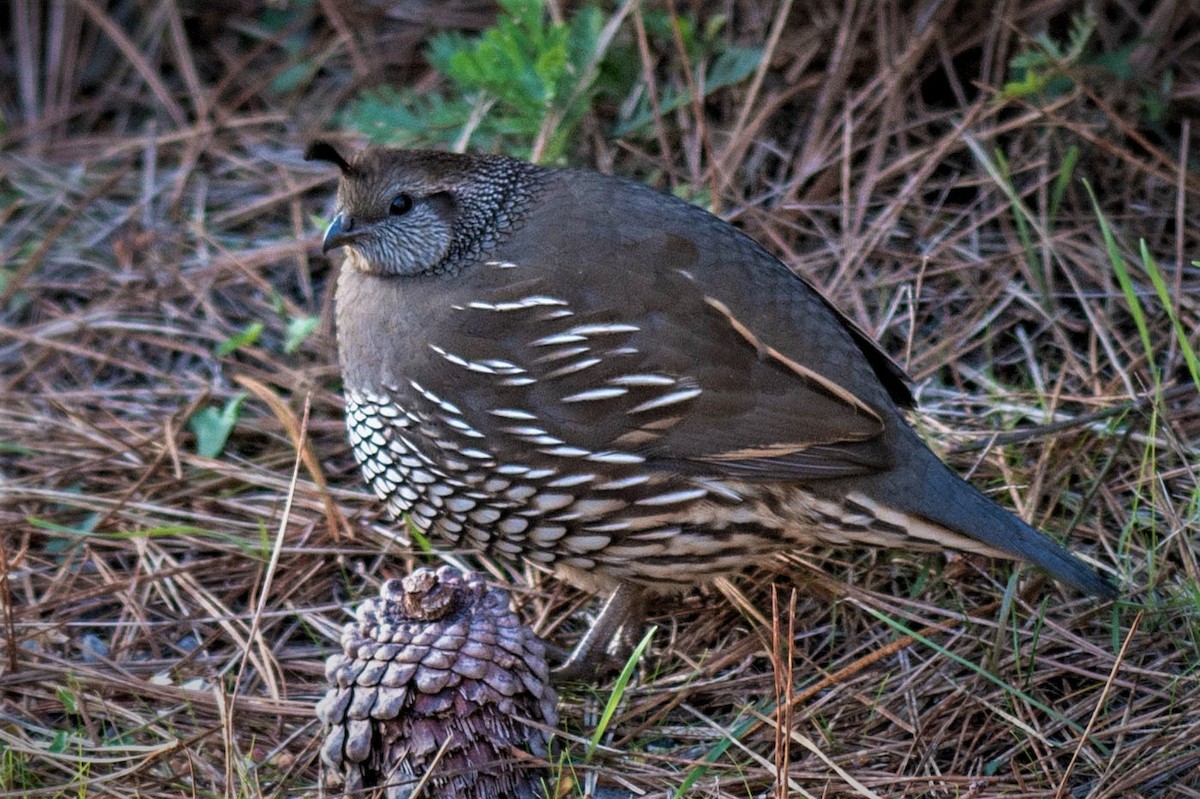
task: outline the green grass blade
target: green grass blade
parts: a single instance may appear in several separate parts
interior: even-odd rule
[[[1083,180],[1084,185],[1090,198],[1099,223],[1106,250],[1136,326],[1147,357],[1147,365],[1156,388],[1161,383],[1144,308],[1138,296],[1127,264],[1122,256],[1107,220],[1100,207],[1089,181]]]
[[[623,698],[624,693],[641,658],[657,630],[657,627],[650,627],[647,631],[626,662],[617,680],[607,702],[604,710],[591,739],[585,755],[585,762],[589,762]]]
[[[1051,193],[1048,219],[1053,220],[1057,218],[1061,203],[1072,178],[1080,156],[1080,149],[1077,145],[1073,145],[1068,148]]]
[[[1200,389],[1200,361],[1180,320],[1167,285],[1157,264],[1149,252],[1144,239],[1138,242],[1143,265],[1169,317],[1182,353],[1194,384]]]

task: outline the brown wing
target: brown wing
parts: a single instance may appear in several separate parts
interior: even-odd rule
[[[676,233],[673,228],[712,218],[684,204],[681,213],[664,215],[659,194],[643,208],[608,208],[631,222],[621,227],[572,216],[577,185],[559,203],[549,202],[561,238],[543,237],[528,249],[503,248],[473,276],[458,281],[448,313],[454,322],[437,326],[444,340],[430,340],[430,351],[460,374],[451,393],[469,398],[474,386],[487,404],[486,417],[474,421],[484,432],[521,437],[528,446],[633,454],[685,472],[770,480],[815,479],[876,471],[891,466],[891,456],[879,442],[892,402],[864,348],[818,293],[748,239],[727,226],[715,224],[700,235]],[[596,264],[636,264],[617,275],[595,273]],[[498,372],[480,384],[481,370]]]

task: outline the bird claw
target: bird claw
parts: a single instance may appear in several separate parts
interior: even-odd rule
[[[644,623],[644,588],[630,583],[621,583],[609,598],[595,621],[567,658],[558,666],[551,670],[551,679],[555,682],[574,682],[597,683],[603,672],[626,661],[634,649]]]

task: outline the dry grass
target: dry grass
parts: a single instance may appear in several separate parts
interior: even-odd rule
[[[563,695],[562,795],[669,796],[1200,797],[1200,400],[1185,361],[1200,328],[1200,139],[1200,19],[1189,2],[1099,3],[1095,46],[1111,53],[1132,42],[1133,81],[1117,81],[1080,66],[1067,93],[1045,104],[996,100],[1011,58],[1047,27],[1061,37],[1077,4],[1054,0],[1023,4],[795,3],[709,2],[706,13],[725,12],[739,42],[770,42],[769,68],[736,89],[659,117],[652,141],[605,140],[606,108],[588,117],[573,162],[709,191],[717,208],[809,276],[908,366],[923,406],[915,421],[945,455],[1008,505],[1125,581],[1129,598],[1112,605],[1068,594],[1033,571],[1000,563],[894,552],[808,552],[691,593],[658,613],[653,649],[590,760],[584,752],[611,686]],[[136,2],[13,0],[1,51],[0,282],[0,791],[33,796],[289,796],[315,791],[317,729],[312,710],[347,607],[420,559],[382,534],[389,528],[363,491],[344,442],[330,316],[330,264],[318,254],[318,215],[329,211],[333,175],[299,160],[300,147],[357,88],[379,78],[432,85],[418,55],[428,20],[382,16],[380,6],[330,0],[292,7],[282,32],[262,29],[266,5]],[[553,581],[532,575],[517,596],[526,618],[563,646],[583,629],[582,597]],[[247,394],[226,451],[216,459],[198,456],[187,419]],[[1124,293],[1080,178],[1090,180],[1127,265],[1137,304]],[[645,53],[658,86],[685,82],[679,52]],[[1178,321],[1178,334],[1136,249],[1140,239],[1156,260]],[[1171,71],[1167,117],[1148,123],[1140,104]],[[288,321],[315,315],[322,324],[295,352],[284,352]],[[222,356],[214,349],[256,321],[264,326],[258,341]],[[489,18],[465,0],[439,12],[476,27]],[[1050,209],[1073,147],[1079,153],[1060,203]],[[315,69],[294,87],[276,81],[298,63]]]

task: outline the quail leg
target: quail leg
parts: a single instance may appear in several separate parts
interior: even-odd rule
[[[644,623],[644,589],[632,583],[621,583],[608,599],[596,620],[566,660],[552,671],[552,679],[558,682],[590,682],[594,680],[598,670],[611,661],[608,652],[609,644],[620,635],[619,650],[626,650],[625,658],[631,650],[630,641],[635,641]]]

